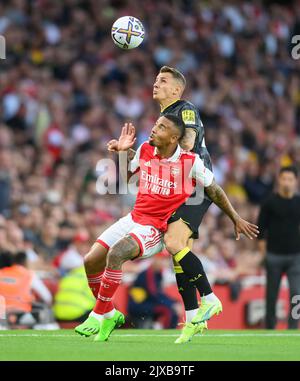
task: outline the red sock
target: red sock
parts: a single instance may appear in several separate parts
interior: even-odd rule
[[[108,302],[105,310],[105,313],[108,313],[114,309],[114,306],[112,302]]]
[[[106,268],[103,275],[100,288],[97,299],[96,304],[94,308],[94,312],[102,315],[107,312],[112,311],[113,307],[111,300],[121,282],[122,276],[122,270],[113,270]]]
[[[103,271],[96,274],[88,275],[87,274],[88,284],[95,298],[97,298],[100,287],[101,282],[102,278],[104,272]]]

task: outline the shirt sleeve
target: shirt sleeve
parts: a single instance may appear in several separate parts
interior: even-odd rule
[[[257,224],[259,228],[259,233],[257,239],[261,240],[267,238],[267,234],[269,222],[269,211],[268,202],[265,202],[261,207],[258,218],[258,220]]]
[[[135,156],[134,157],[130,162],[128,166],[128,170],[133,173],[134,173],[139,169],[140,165],[140,157],[141,149],[143,144],[141,145],[140,145],[136,152]]]
[[[196,108],[196,107],[191,104],[186,103],[188,104],[184,105],[181,111],[181,117],[184,123],[186,128],[191,128],[195,131],[199,141],[203,141],[202,140],[204,136],[204,127],[200,117],[199,112]]]
[[[197,154],[193,166],[191,170],[190,177],[194,178],[198,182],[205,187],[207,187],[211,185],[213,181],[214,177],[213,173],[207,168],[205,167],[204,163],[201,158]]]

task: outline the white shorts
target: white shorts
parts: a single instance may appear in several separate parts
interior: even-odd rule
[[[160,230],[150,225],[142,225],[137,223],[133,221],[131,214],[130,213],[121,218],[115,223],[106,230],[97,238],[96,242],[101,244],[108,249],[114,245],[118,241],[123,238],[127,235],[130,235],[138,244],[140,248],[140,257],[147,258],[152,256],[160,252],[164,249],[163,235]]]

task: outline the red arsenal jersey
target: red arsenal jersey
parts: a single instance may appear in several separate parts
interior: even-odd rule
[[[145,142],[138,149],[134,158],[129,165],[130,172],[139,172],[139,187],[136,201],[132,212],[131,212],[133,220],[142,225],[151,225],[162,231],[167,231],[167,222],[172,214],[180,205],[184,203],[193,192],[197,181],[205,187],[209,186],[212,182],[213,178],[213,173],[207,168],[204,165],[198,154],[182,150],[179,145],[172,157],[165,159],[160,158],[156,148]]]

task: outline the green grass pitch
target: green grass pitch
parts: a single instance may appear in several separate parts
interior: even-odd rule
[[[0,360],[17,361],[21,360],[46,361],[74,360],[78,361],[91,360],[99,361],[104,360],[135,360],[139,361],[152,360],[162,361],[167,360],[185,361],[192,360],[199,361],[203,360],[210,361],[227,360],[244,361],[253,360],[257,361],[262,360],[276,361],[285,360],[300,360],[300,334],[296,331],[266,331],[262,330],[234,331],[210,330],[203,335],[194,337],[191,342],[183,345],[175,345],[174,341],[178,335],[179,331],[171,330],[129,330],[121,329],[113,332],[108,342],[101,343],[93,341],[93,337],[87,338],[79,336],[72,330],[47,331],[29,330],[0,331]]]

